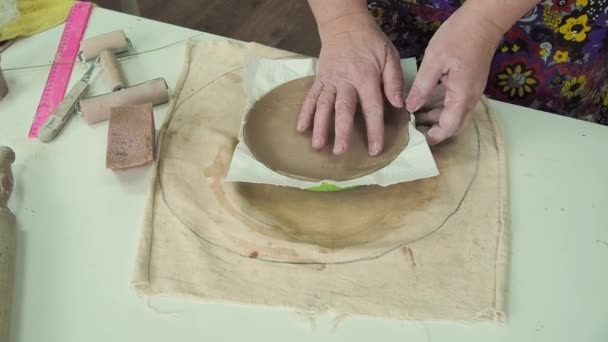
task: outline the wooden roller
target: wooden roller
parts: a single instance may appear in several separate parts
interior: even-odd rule
[[[13,189],[13,178],[11,166],[15,159],[15,153],[9,148],[4,146],[0,146],[0,341],[9,341],[9,335],[13,274],[14,261],[17,230],[16,225],[16,219],[13,213],[8,209],[7,204]]]
[[[125,88],[125,84],[121,69],[119,64],[115,57],[114,53],[108,50],[105,50],[100,53],[99,57],[104,70],[106,81],[111,91],[116,91]]]
[[[164,79],[158,78],[137,85],[125,88],[121,90],[83,99],[77,102],[76,109],[81,113],[88,124],[91,125],[109,119],[111,108],[122,106],[151,103],[155,106],[169,101],[168,87]]]
[[[100,61],[104,69],[104,75],[109,87],[113,91],[121,90],[126,87],[123,74],[115,55],[128,51],[131,47],[130,41],[122,30],[117,30],[86,39],[81,42],[80,49],[78,56],[81,63],[100,56]]]

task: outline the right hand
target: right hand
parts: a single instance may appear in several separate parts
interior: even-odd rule
[[[379,28],[368,13],[347,16],[335,20],[328,26],[320,29],[322,44],[315,81],[304,103],[299,116],[297,129],[301,133],[313,127],[312,147],[318,150],[328,145],[328,132],[331,120],[335,121],[335,138],[332,153],[339,155],[347,151],[353,126],[353,118],[358,104],[360,103],[367,129],[368,151],[371,156],[376,156],[382,151],[384,143],[384,104],[383,93],[394,107],[404,108],[403,78],[399,54],[390,41]]]

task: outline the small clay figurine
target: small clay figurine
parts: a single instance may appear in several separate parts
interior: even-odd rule
[[[15,216],[7,207],[8,201],[11,195],[13,188],[13,176],[11,166],[15,160],[15,154],[9,147],[0,146],[0,341],[9,341],[9,335],[10,317],[12,292],[13,272],[17,228]]]
[[[7,208],[8,201],[13,189],[13,184],[12,164],[15,160],[15,155],[13,151],[8,147],[4,146],[0,146],[0,208]]]

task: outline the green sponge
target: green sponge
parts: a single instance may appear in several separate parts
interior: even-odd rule
[[[321,185],[307,188],[305,190],[317,192],[334,192],[348,190],[353,189],[358,187],[359,186],[341,187],[333,184],[327,183],[322,183]]]

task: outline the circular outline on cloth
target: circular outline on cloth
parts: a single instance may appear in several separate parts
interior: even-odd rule
[[[330,262],[302,261],[294,261],[271,258],[267,258],[260,256],[256,257],[255,260],[271,263],[302,265],[338,265],[378,259],[404,246],[428,237],[441,229],[449,220],[454,215],[458,212],[476,179],[478,174],[481,151],[480,134],[477,121],[473,119],[474,128],[475,130],[477,151],[476,155],[474,172],[463,194],[455,208],[443,219],[439,225],[427,233],[414,239],[404,242],[400,242],[396,245],[388,248],[374,255],[346,260]],[[160,189],[163,202],[174,217],[193,234],[206,243],[235,255],[248,259],[252,259],[251,255],[244,254],[227,247],[214,242],[203,236],[183,221],[175,212],[168,203],[162,181],[162,176],[160,171],[162,160],[162,155],[163,143],[159,149],[159,157],[156,169],[157,181]],[[175,106],[164,129],[162,139],[164,144],[165,135],[171,124],[174,114],[184,103],[203,90],[227,75],[239,71],[244,68],[240,67],[231,71],[226,72],[195,91]]]

